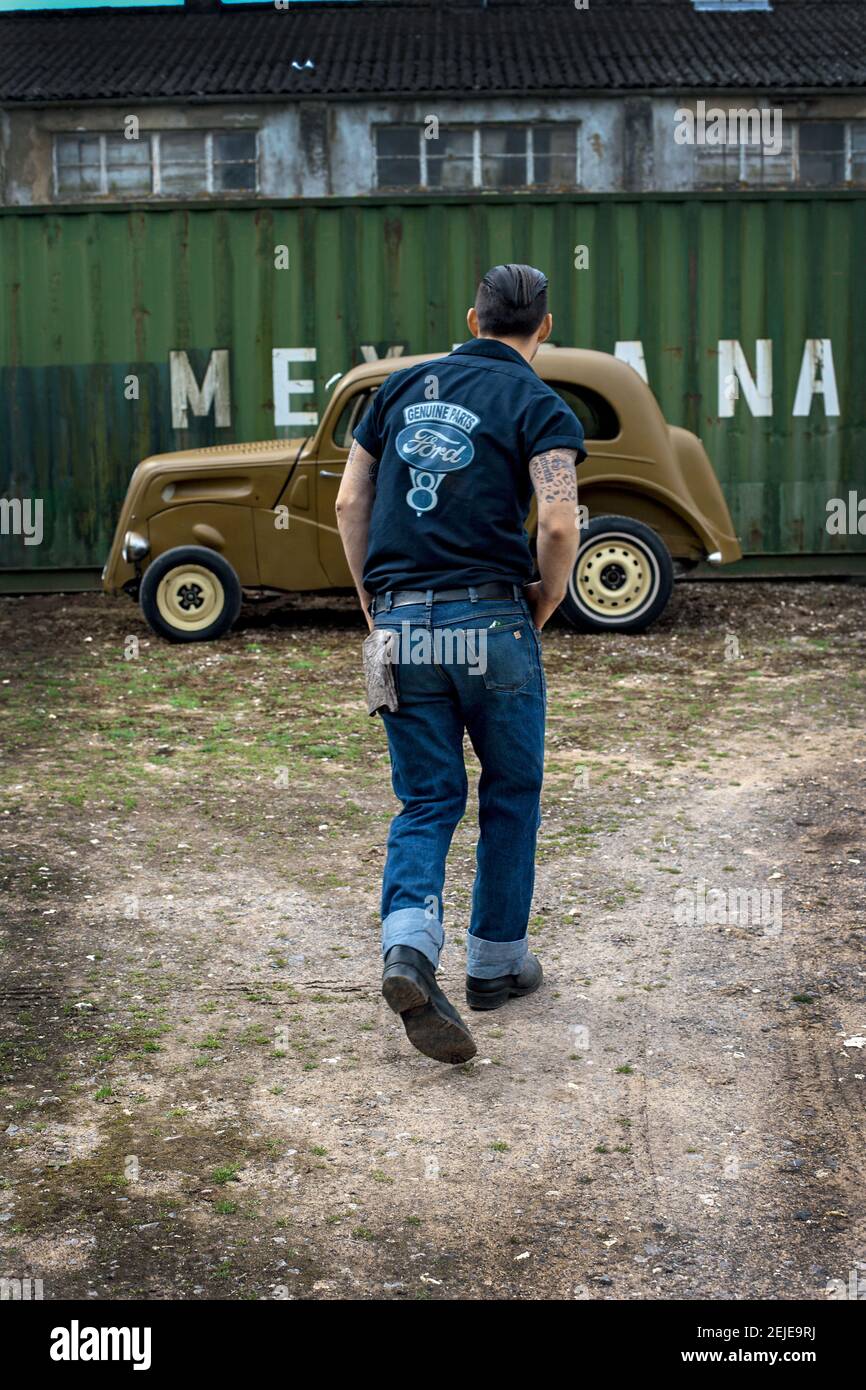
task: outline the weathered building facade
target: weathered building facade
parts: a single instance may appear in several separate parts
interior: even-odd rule
[[[504,191],[667,192],[709,190],[866,187],[866,5],[853,0],[593,0],[580,9],[570,0],[450,0],[382,0],[219,10],[219,0],[191,0],[186,10],[0,16],[0,202],[11,207],[129,200],[362,197],[393,190],[443,193]],[[761,132],[754,113],[774,113]]]

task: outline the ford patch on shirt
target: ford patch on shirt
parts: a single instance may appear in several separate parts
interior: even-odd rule
[[[409,466],[413,486],[406,495],[407,504],[419,514],[436,506],[438,489],[444,474],[467,467],[474,457],[474,445],[464,430],[472,431],[480,422],[480,417],[453,402],[432,401],[412,404],[402,411],[406,425],[398,434],[395,443],[396,452]]]

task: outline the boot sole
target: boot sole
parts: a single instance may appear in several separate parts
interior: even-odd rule
[[[401,1014],[408,1010],[425,1005],[429,999],[429,994],[420,977],[410,966],[401,965],[388,968],[384,972],[382,984],[382,992],[390,1008],[397,1014]]]
[[[416,1049],[428,1057],[445,1063],[456,1064],[468,1061],[477,1053],[477,1047],[468,1030],[460,1027],[451,1020],[437,1011],[431,1000],[423,1006],[405,1011],[401,1015],[408,1039]]]
[[[382,986],[382,993],[390,1008],[401,1017],[409,1040],[416,1049],[434,1060],[455,1064],[470,1060],[476,1054],[477,1048],[469,1030],[438,1010],[419,975],[410,966],[400,965],[385,970]]]

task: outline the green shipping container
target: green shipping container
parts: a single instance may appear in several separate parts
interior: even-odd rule
[[[200,206],[0,210],[0,498],[43,499],[42,543],[0,534],[0,568],[39,571],[101,567],[130,473],[141,456],[177,448],[312,433],[312,424],[278,424],[288,404],[303,419],[323,410],[329,379],[373,353],[441,351],[466,336],[465,313],[481,273],[496,261],[529,261],[550,274],[555,343],[621,352],[644,367],[668,421],[699,433],[715,465],[747,556],[836,557],[835,569],[861,569],[866,537],[850,525],[839,535],[827,531],[828,502],[866,493],[866,194],[766,195],[393,198]],[[226,385],[205,415],[173,416],[170,354],[183,353],[200,387],[214,352],[228,352]]]

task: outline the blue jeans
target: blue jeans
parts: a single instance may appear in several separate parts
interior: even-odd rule
[[[443,898],[446,858],[454,831],[465,811],[468,787],[463,748],[465,730],[481,763],[476,871],[467,948],[467,973],[480,979],[518,972],[525,963],[543,770],[546,691],[539,635],[524,597],[433,602],[387,609],[387,594],[377,600],[375,627],[394,630],[399,637],[395,676],[400,709],[382,712],[389,744],[393,789],[403,807],[390,826],[382,894],[382,953],[400,943],[422,951],[436,968],[444,942]]]

